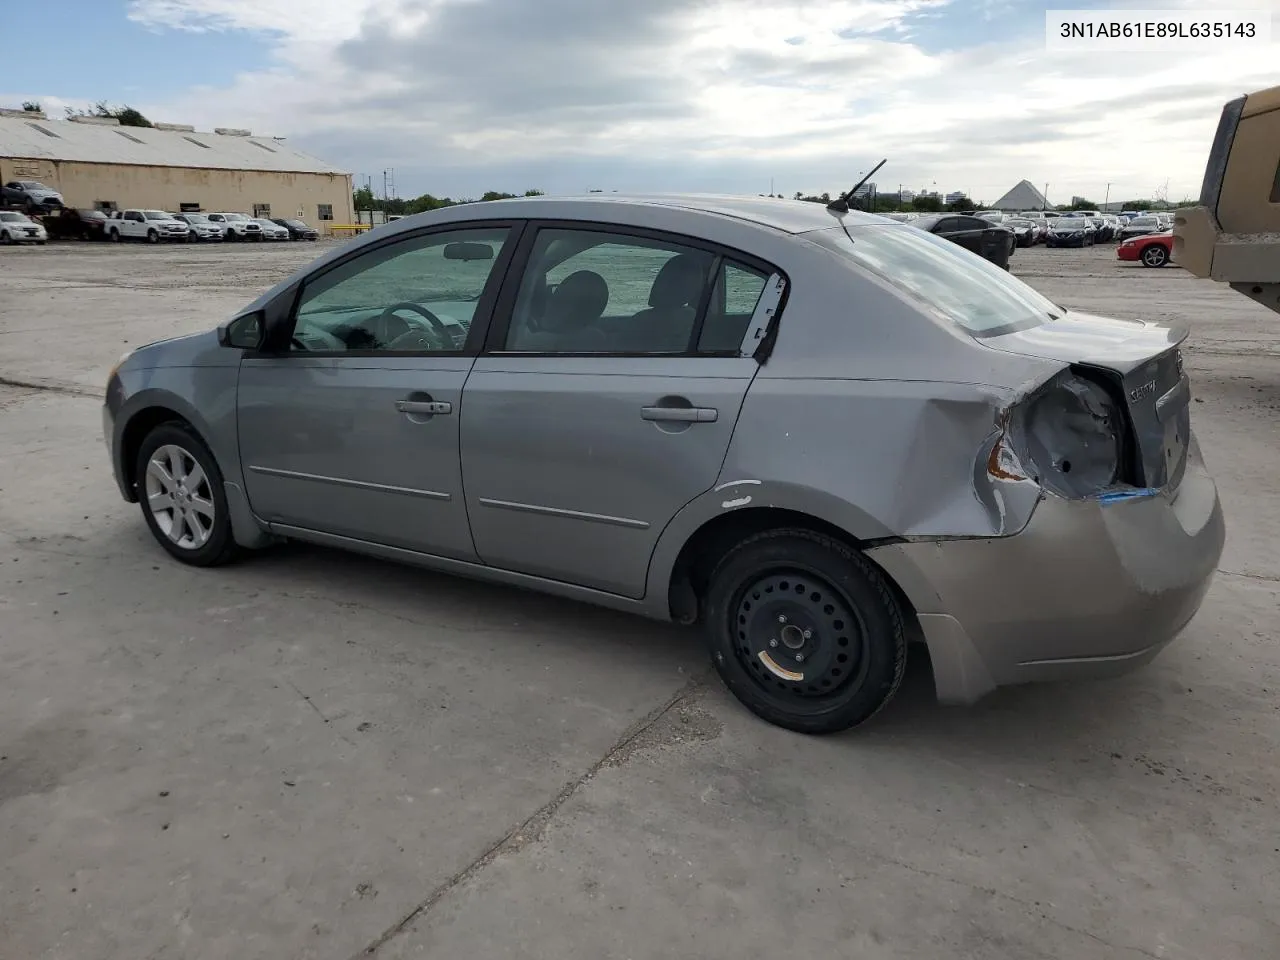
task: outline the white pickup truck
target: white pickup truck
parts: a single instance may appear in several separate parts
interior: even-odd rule
[[[190,229],[187,224],[173,218],[169,213],[158,210],[127,209],[113,212],[105,222],[104,232],[108,240],[118,242],[128,239],[144,240],[151,243],[157,243],[162,240],[177,241],[185,241],[189,239]]]

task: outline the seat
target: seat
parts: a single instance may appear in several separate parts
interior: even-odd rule
[[[652,352],[681,352],[688,348],[699,303],[705,289],[707,269],[711,258],[707,255],[687,253],[674,256],[663,265],[655,278],[648,299],[649,309],[637,313],[626,325],[628,343],[624,349]]]
[[[603,315],[609,301],[609,290],[606,282],[598,273],[582,270],[572,274],[560,283],[547,298],[536,330],[524,329],[518,331],[510,349],[541,352],[601,352],[607,349],[603,335],[593,324]]]

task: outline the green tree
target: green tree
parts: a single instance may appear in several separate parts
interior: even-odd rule
[[[529,189],[524,192],[524,197],[532,197],[545,196],[545,191],[538,189]]]
[[[943,205],[941,199],[937,197],[920,195],[913,198],[911,205],[912,209],[917,212],[940,212]]]
[[[66,114],[68,118],[80,116],[115,119],[121,126],[142,127],[150,128],[154,125],[139,111],[132,107],[127,105],[112,108],[104,101],[99,101],[89,110],[66,107]]]
[[[375,205],[376,202],[370,187],[366,186],[362,186],[353,192],[353,205],[355,210],[360,211],[372,210],[377,208]]]

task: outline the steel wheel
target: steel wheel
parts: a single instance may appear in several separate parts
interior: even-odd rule
[[[903,617],[894,594],[878,569],[850,545],[807,529],[775,529],[751,536],[728,551],[712,571],[704,602],[706,636],[713,663],[729,690],[749,709],[767,721],[791,730],[814,734],[834,733],[864,723],[889,701],[901,681],[907,653]]]
[[[212,488],[203,469],[190,452],[175,444],[167,444],[157,448],[148,459],[144,480],[145,505],[157,527],[175,546],[185,550],[198,550],[208,542],[213,532],[217,514]]]
[[[866,674],[865,633],[861,619],[841,591],[814,574],[798,571],[778,572],[756,579],[739,592],[737,607],[737,655],[760,687],[771,696],[810,698],[829,696],[848,684],[859,684]]]

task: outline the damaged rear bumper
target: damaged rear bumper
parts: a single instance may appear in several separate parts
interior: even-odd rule
[[[1000,685],[1112,675],[1140,666],[1154,657],[1195,615],[1211,582],[1223,548],[1226,528],[1216,488],[1193,442],[1184,476],[1176,494],[1154,493],[1108,501],[1045,498],[1021,533],[1005,537],[906,542],[877,547],[867,552],[899,585],[916,609],[929,648],[939,701],[970,704]]]

